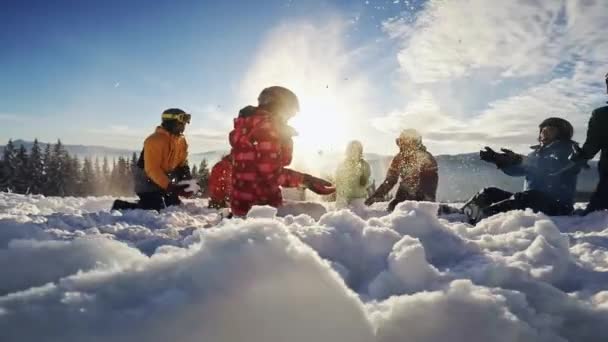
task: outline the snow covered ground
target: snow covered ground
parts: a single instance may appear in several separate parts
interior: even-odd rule
[[[473,227],[451,217],[437,218],[435,204],[406,202],[393,213],[387,216],[380,204],[371,209],[333,211],[315,203],[295,204],[278,212],[268,207],[255,208],[248,219],[222,220],[216,211],[207,209],[200,200],[159,213],[143,211],[109,212],[112,198],[48,198],[0,193],[0,341],[242,341],[253,342],[346,341],[350,342],[435,341],[608,341],[608,213],[596,213],[584,218],[576,217],[549,218],[541,214],[520,211],[495,216]]]

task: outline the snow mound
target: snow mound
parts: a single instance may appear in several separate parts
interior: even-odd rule
[[[491,217],[474,227],[451,218],[437,217],[437,204],[404,202],[390,214],[384,211],[385,204],[339,210],[319,203],[290,203],[285,208],[254,207],[247,218],[223,219],[218,211],[207,209],[203,200],[188,200],[184,205],[161,211],[109,211],[112,198],[49,198],[0,193],[0,341],[382,341],[604,341],[608,333],[608,213],[596,213],[587,217],[551,217],[526,211],[516,211]]]

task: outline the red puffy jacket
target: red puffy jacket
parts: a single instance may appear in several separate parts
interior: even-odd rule
[[[304,174],[285,168],[292,160],[294,129],[279,121],[272,113],[253,106],[249,106],[241,110],[238,117],[234,120],[234,129],[230,132],[229,139],[232,148],[231,155],[233,159],[232,170],[232,192],[230,200],[232,213],[237,216],[245,216],[253,205],[268,205],[276,207],[280,206],[283,201],[280,187],[296,187],[302,185]]]
[[[225,156],[217,163],[212,167],[208,182],[209,196],[209,207],[218,209],[221,208],[227,208],[230,204],[230,197],[232,190],[232,156],[230,155]]]

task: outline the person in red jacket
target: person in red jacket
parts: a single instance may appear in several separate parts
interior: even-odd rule
[[[297,97],[293,92],[286,88],[278,86],[274,86],[263,89],[258,98],[258,107],[248,106],[239,111],[239,115],[234,121],[234,128],[229,135],[229,141],[231,145],[232,167],[232,190],[230,196],[230,203],[232,214],[236,216],[245,216],[253,205],[267,205],[278,207],[283,203],[281,187],[296,187],[303,186],[318,194],[328,195],[336,191],[331,183],[313,176],[286,168],[292,162],[293,144],[293,137],[297,132],[286,123],[299,111],[299,102]]]
[[[220,209],[230,207],[230,196],[232,189],[232,156],[228,154],[212,167],[208,182],[209,196],[209,208]]]
[[[383,198],[387,195],[397,182],[401,179],[394,199],[388,203],[388,210],[392,212],[398,203],[408,200],[419,201],[426,201],[435,202],[438,182],[438,168],[436,160],[426,149],[422,142],[420,134],[415,129],[407,129],[402,132],[395,142],[399,148],[399,152],[393,159],[390,166],[385,180],[377,190],[365,201],[366,205],[370,205],[376,201]]]

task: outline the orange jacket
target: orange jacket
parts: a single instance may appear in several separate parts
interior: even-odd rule
[[[163,128],[159,126],[154,133],[149,136],[144,143],[144,170],[147,176],[156,184],[163,189],[166,189],[170,182],[170,178],[166,175],[179,167],[187,166],[188,146],[184,135],[177,136],[171,134]]]

